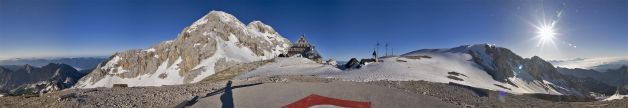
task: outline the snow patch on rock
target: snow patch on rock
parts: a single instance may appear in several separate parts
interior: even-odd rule
[[[628,95],[625,95],[615,94],[601,101],[607,101],[616,100],[623,99],[627,97],[628,97]]]
[[[155,74],[148,74],[142,75],[136,78],[121,78],[117,76],[112,75],[108,75],[93,84],[83,85],[82,88],[86,88],[107,87],[111,87],[115,84],[126,84],[130,87],[141,86],[154,86],[171,85],[184,84],[183,77],[179,75],[180,68],[178,65],[183,61],[180,57],[174,61],[173,65],[168,65],[168,60],[165,61],[160,65]],[[86,80],[91,82],[91,77]],[[161,79],[160,77],[161,74]]]
[[[154,48],[148,48],[150,49],[141,50],[144,52],[149,52],[147,53],[155,52],[157,50]]]
[[[126,52],[124,56],[115,56],[100,68],[102,72],[94,73],[94,79],[89,75],[83,78],[77,88],[110,87],[114,84],[121,83],[129,84],[129,86],[153,86],[181,84],[198,82],[220,70],[239,63],[246,63],[263,60],[271,59],[286,51],[291,45],[289,41],[281,36],[269,26],[259,21],[252,22],[247,26],[243,24],[235,17],[224,12],[216,11],[212,11],[202,18],[198,20],[183,31],[176,39],[163,42],[150,48],[135,52],[135,50]],[[123,65],[133,67],[125,67],[119,66],[119,61],[123,61]],[[178,57],[174,62],[170,61]]]

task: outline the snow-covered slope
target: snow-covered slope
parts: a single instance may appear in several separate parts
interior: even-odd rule
[[[623,99],[627,97],[628,97],[628,95],[625,95],[615,94],[607,98],[602,100],[603,101],[609,101],[614,100]]]
[[[163,42],[150,48],[139,50],[132,50],[115,54],[107,61],[101,64],[92,72],[80,80],[76,87],[81,88],[110,87],[114,84],[127,84],[130,86],[155,86],[194,83],[202,80],[218,71],[226,69],[230,66],[236,65],[240,63],[246,63],[255,61],[271,59],[284,52],[291,44],[288,40],[284,38],[271,27],[259,21],[254,21],[245,25],[232,15],[219,11],[212,11],[188,27],[183,30],[176,39]]]
[[[499,82],[497,86],[501,83],[500,88],[506,88],[511,89],[511,92],[518,93],[535,93],[558,94],[570,94],[575,93],[566,81],[560,75],[552,65],[538,57],[527,58],[523,58],[515,54],[511,51],[507,49],[487,44],[478,44],[474,45],[468,45],[447,49],[434,49],[420,50],[402,55],[406,57],[425,55],[437,57],[444,55],[449,55],[470,56],[467,58],[458,58],[452,61],[469,61],[465,64],[442,66],[446,68],[462,66],[470,68],[475,68],[480,71],[459,72],[461,73],[474,74],[482,74],[487,73],[492,80]],[[467,85],[483,88],[488,88],[475,85],[476,81],[472,81]],[[449,59],[454,57],[445,57]],[[480,76],[484,78],[488,76]]]
[[[570,85],[561,78],[552,65],[537,57],[529,59],[525,59],[518,56],[506,49],[484,44],[467,45],[454,48],[442,49],[430,49],[420,50],[405,54],[399,57],[393,57],[381,58],[385,62],[372,63],[357,69],[347,70],[329,69],[333,66],[305,62],[291,63],[286,61],[299,61],[298,58],[282,58],[276,62],[261,67],[251,72],[236,77],[242,79],[257,76],[288,75],[314,75],[324,77],[355,81],[393,80],[397,81],[420,80],[443,83],[456,83],[475,87],[509,92],[514,93],[533,93],[556,94],[572,94],[573,90],[567,85]],[[282,59],[291,59],[289,60],[280,60]]]

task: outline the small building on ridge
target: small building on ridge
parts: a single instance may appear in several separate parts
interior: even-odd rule
[[[296,56],[299,57],[307,58],[314,61],[318,63],[322,63],[322,56],[315,50],[315,46],[312,45],[306,40],[304,35],[301,35],[300,39],[288,49],[288,53],[281,56],[288,57]]]

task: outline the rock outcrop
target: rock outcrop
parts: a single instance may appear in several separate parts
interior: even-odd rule
[[[110,87],[114,84],[127,84],[130,86],[155,86],[194,83],[217,72],[238,64],[271,59],[286,51],[291,45],[290,41],[284,38],[271,27],[259,21],[254,21],[245,25],[232,15],[219,11],[212,11],[185,29],[173,40],[162,42],[148,49],[137,50],[133,50],[117,53],[109,58],[106,62],[102,63],[92,72],[81,80],[76,87],[81,88],[106,87]]]

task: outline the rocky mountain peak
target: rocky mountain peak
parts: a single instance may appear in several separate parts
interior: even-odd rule
[[[483,52],[488,49],[490,48],[494,48],[495,47],[489,44],[471,44],[469,45],[462,45],[458,47],[456,47],[449,49],[449,52],[461,52],[476,51]]]
[[[198,20],[196,21],[185,30],[188,34],[189,33],[197,31],[200,32],[205,33],[208,31],[223,31],[225,30],[220,30],[221,28],[229,30],[239,29],[245,27],[245,25],[240,22],[236,17],[227,13],[220,11],[212,11],[207,14]]]
[[[272,27],[267,25],[260,21],[256,21],[258,20],[254,21],[253,21],[247,25],[248,28],[259,31],[261,33],[278,34]]]
[[[59,67],[63,66],[63,65],[55,63],[50,63],[44,66],[42,66],[42,68],[53,67]],[[66,64],[65,66],[67,66]]]
[[[534,56],[530,58],[530,62],[532,62],[536,64],[537,65],[544,66],[544,68],[547,68],[554,67],[550,62],[546,61],[540,57],[536,56]]]
[[[221,11],[217,11],[213,10],[209,12],[206,16],[206,17],[210,19],[215,18],[216,18],[221,21],[226,22],[240,22],[236,17],[228,13]]]
[[[538,56],[534,56],[530,58],[532,61],[545,61],[543,59]]]
[[[24,66],[23,70],[24,69],[26,73],[28,73],[32,72],[33,68],[34,67],[28,64],[24,65]]]
[[[234,65],[262,60],[266,60],[271,59],[287,51],[291,44],[290,41],[284,38],[271,27],[259,21],[254,21],[246,25],[241,22],[234,16],[221,11],[211,11],[178,34],[175,39],[162,42],[150,48],[120,52],[112,56],[111,59],[101,64],[92,72],[80,81],[78,85],[79,88],[103,87],[109,87],[117,83],[126,83],[130,86],[155,86],[179,84],[192,83],[197,82],[210,75]],[[160,83],[132,83],[135,82],[146,82],[147,80],[156,81]],[[128,80],[109,80],[111,79],[130,79]]]

